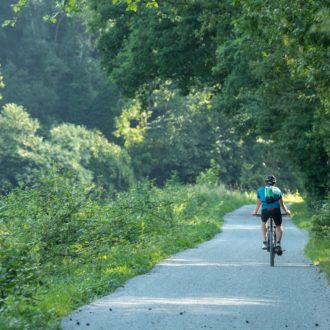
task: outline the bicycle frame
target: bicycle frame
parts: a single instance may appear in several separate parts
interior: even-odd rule
[[[267,250],[270,254],[270,266],[273,267],[274,267],[275,262],[275,258],[276,234],[276,228],[275,226],[273,217],[271,216],[267,222],[266,226],[267,230],[266,232],[267,244]]]
[[[276,247],[276,228],[273,217],[271,216],[270,215],[269,219],[266,224],[266,232],[267,250],[270,254],[270,266],[274,268],[275,260],[275,254],[282,255],[282,250],[278,251]],[[280,214],[283,216],[287,216],[289,214],[284,213]],[[255,214],[255,216],[261,217],[261,214]]]

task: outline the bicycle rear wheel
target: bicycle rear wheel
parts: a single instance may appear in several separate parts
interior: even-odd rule
[[[275,247],[274,236],[274,232],[272,226],[269,226],[268,241],[269,250],[270,254],[270,266],[273,267],[274,267],[275,255]]]

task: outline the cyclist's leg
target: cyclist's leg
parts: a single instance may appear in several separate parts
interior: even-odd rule
[[[276,237],[278,242],[280,242],[282,238],[283,234],[283,228],[281,224],[280,226],[276,226]]]
[[[266,225],[267,221],[269,218],[269,214],[268,210],[265,209],[261,211],[261,229],[263,242],[267,241],[266,240]]]
[[[281,242],[281,239],[283,235],[283,230],[282,219],[281,210],[279,209],[275,209],[273,214],[274,220],[276,227],[276,234],[277,242]]]

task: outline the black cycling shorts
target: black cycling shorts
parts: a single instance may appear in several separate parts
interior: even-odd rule
[[[273,217],[275,224],[275,225],[279,226],[282,224],[282,220],[281,209],[279,208],[276,208],[272,209],[262,209],[261,214],[261,219],[263,222],[267,222],[271,215]]]

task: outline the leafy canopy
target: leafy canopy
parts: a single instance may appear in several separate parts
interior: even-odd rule
[[[44,19],[49,21],[53,23],[57,22],[58,18],[63,12],[67,15],[80,12],[82,8],[88,0],[52,0],[53,6],[53,14],[47,14],[43,16]],[[124,3],[127,11],[137,11],[139,5],[143,4],[148,8],[157,8],[159,3],[155,0],[112,0],[112,4],[119,4]],[[17,21],[17,16],[20,11],[30,4],[34,0],[11,0],[12,3],[10,5],[15,18],[10,19],[10,18],[4,20],[1,26],[15,25]]]
[[[22,183],[33,182],[53,168],[72,173],[72,178],[84,184],[95,184],[104,190],[105,194],[112,194],[118,190],[126,190],[133,182],[133,175],[130,158],[125,150],[110,142],[98,131],[90,131],[84,127],[71,124],[63,124],[50,129],[47,139],[37,134],[40,125],[37,119],[32,119],[22,106],[18,106],[14,104],[6,104],[0,115],[0,183],[1,191],[5,192]]]

